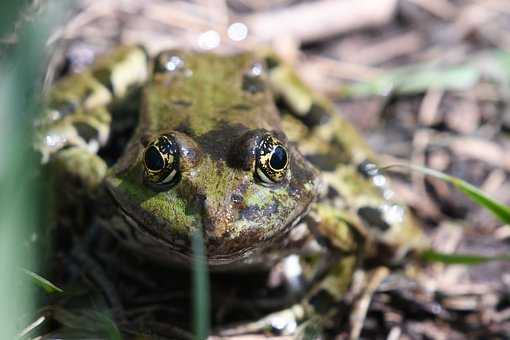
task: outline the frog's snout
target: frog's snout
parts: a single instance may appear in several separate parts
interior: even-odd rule
[[[202,205],[202,223],[204,227],[204,231],[209,235],[214,236],[220,236],[227,232],[238,217],[239,213],[236,208],[226,202],[216,202],[210,199],[205,198]]]

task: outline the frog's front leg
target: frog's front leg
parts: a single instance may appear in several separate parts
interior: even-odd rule
[[[322,246],[327,249],[325,255],[319,255],[319,258],[304,258],[303,266],[312,267],[313,262],[319,269],[311,271],[306,281],[310,282],[307,293],[302,302],[306,307],[309,317],[321,319],[323,324],[328,325],[332,317],[337,313],[338,305],[344,298],[350,286],[354,272],[361,262],[365,239],[356,226],[357,220],[356,216],[352,216],[325,203],[317,203],[310,213],[306,220],[310,230]],[[322,261],[322,265],[317,265]]]
[[[42,155],[43,163],[49,162],[51,167],[56,168],[56,173],[60,181],[69,181],[73,188],[77,186],[85,190],[94,190],[102,180],[106,172],[106,163],[96,155],[99,148],[105,145],[110,134],[112,118],[110,110],[112,104],[121,102],[128,98],[132,89],[137,87],[146,81],[148,73],[147,55],[141,47],[121,47],[109,54],[99,58],[90,68],[83,72],[69,75],[56,82],[45,99],[45,108],[36,125],[36,136],[35,147]]]

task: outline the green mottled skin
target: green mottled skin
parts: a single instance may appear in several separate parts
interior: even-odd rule
[[[260,263],[283,254],[294,252],[312,239],[312,235],[319,239],[325,250],[348,254],[349,271],[342,263],[341,270],[349,278],[356,261],[351,260],[360,254],[376,256],[380,244],[399,256],[421,243],[419,230],[413,224],[406,209],[388,199],[390,191],[387,186],[376,186],[374,180],[360,173],[359,167],[362,162],[375,160],[370,149],[350,125],[333,112],[328,102],[314,94],[283,64],[270,69],[257,78],[259,87],[253,91],[247,90],[243,83],[251,67],[262,59],[251,53],[230,56],[178,51],[167,52],[184,61],[183,67],[171,72],[154,72],[155,66],[149,62],[147,67],[139,48],[122,48],[97,62],[85,75],[72,75],[57,83],[49,96],[49,111],[62,112],[62,103],[72,102],[76,110],[52,120],[45,117],[38,132],[43,139],[50,135],[67,136],[61,146],[40,142],[36,145],[50,161],[61,159],[62,146],[70,146],[90,156],[67,161],[62,167],[83,180],[83,184],[95,192],[105,187],[127,223],[111,228],[137,234],[126,242],[165,261],[174,262],[189,262],[192,256],[191,239],[194,232],[203,232],[209,265],[226,267],[241,263]],[[73,128],[83,114],[90,113],[90,125],[100,131],[109,128],[109,119],[104,119],[98,128],[94,112],[104,110],[114,101],[124,101],[129,88],[143,88],[138,125],[122,155],[108,171],[97,171],[102,177],[95,181],[73,170],[80,159],[102,161],[94,154],[105,141],[83,140],[81,131]],[[190,153],[181,163],[180,178],[177,184],[165,190],[155,190],[144,183],[143,154],[147,140],[163,133],[173,134],[181,148],[181,153]],[[288,178],[281,183],[269,186],[263,185],[254,176],[253,144],[249,136],[266,131],[276,135],[288,148],[290,163]],[[370,207],[382,213],[392,207],[401,213],[396,219],[385,218],[387,229],[374,227],[359,213],[363,207]],[[291,241],[292,230],[300,222],[305,222],[308,232]],[[138,70],[138,75],[130,75],[129,70]],[[276,106],[277,97],[284,104]]]

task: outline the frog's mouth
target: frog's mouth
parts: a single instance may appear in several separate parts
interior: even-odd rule
[[[117,205],[129,232],[116,233],[119,239],[130,247],[147,254],[158,261],[187,266],[193,261],[194,257],[193,251],[191,245],[191,240],[182,238],[178,238],[171,240],[161,237],[155,233],[153,229],[128,212],[110,191]],[[282,242],[288,234],[301,220],[309,211],[314,199],[312,198],[299,210],[294,212],[292,217],[286,225],[282,227],[281,232],[263,240],[253,241],[249,235],[243,238],[245,245],[236,248],[222,247],[217,247],[215,240],[206,239],[206,248],[213,251],[208,253],[207,260],[208,265],[214,267],[213,270],[221,270],[225,266],[238,265],[244,267],[248,265],[256,266],[266,263],[271,256],[271,248]],[[279,258],[283,252],[280,246],[278,250]],[[210,247],[222,249],[214,251]],[[290,253],[294,249],[289,249],[285,250]],[[262,252],[266,255],[261,256]]]

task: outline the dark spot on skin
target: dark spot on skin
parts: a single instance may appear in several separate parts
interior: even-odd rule
[[[93,140],[97,140],[99,133],[97,129],[85,123],[81,122],[77,122],[73,123],[73,125],[76,129],[78,133],[83,139],[86,143],[88,143]]]
[[[229,109],[240,111],[249,111],[252,107],[250,105],[242,104],[238,104],[231,106]]]
[[[323,107],[317,103],[313,103],[308,112],[301,118],[304,124],[308,126],[313,127],[327,123],[331,119],[331,114]]]
[[[111,73],[108,69],[104,68],[100,68],[100,69],[95,70],[93,75],[94,75],[99,82],[107,88],[109,92],[115,95],[112,81],[111,77]]]
[[[182,108],[187,107],[189,107],[193,104],[189,101],[183,100],[176,100],[171,103],[174,105]]]
[[[335,155],[332,158],[330,154],[313,154],[311,155],[306,155],[305,158],[314,165],[318,167],[320,169],[324,171],[334,171],[340,161],[340,160],[335,159]]]
[[[185,214],[188,215],[201,214],[205,209],[206,194],[205,196],[200,189],[194,186],[187,182],[187,185],[183,186],[179,189],[179,196],[183,201],[187,202],[185,210]]]
[[[158,151],[156,147],[152,146],[151,146],[146,150],[145,155],[145,163],[150,170],[154,171],[158,171],[164,168],[164,161],[161,155]]]
[[[320,154],[311,154],[305,155],[305,158],[318,168],[324,171],[334,171],[339,164],[349,164],[351,161],[351,155],[350,153],[343,144],[341,144],[336,140],[331,141],[330,145],[326,153]]]
[[[326,197],[329,199],[335,199],[339,197],[341,197],[341,195],[334,187],[330,186],[328,186]]]
[[[93,90],[89,88],[87,89],[86,89],[84,94],[83,101],[84,102],[90,97],[94,94],[94,90]]]
[[[367,206],[365,206],[358,209],[357,214],[368,226],[376,228],[382,231],[389,230],[390,226],[383,218],[381,210],[378,208]]]
[[[103,83],[103,84],[108,90],[111,93],[116,94],[113,91],[113,84],[111,79],[109,77],[108,80]]]
[[[270,70],[275,68],[279,66],[279,62],[276,58],[270,57],[266,57],[265,60],[265,62],[267,70]]]
[[[275,103],[281,112],[286,111],[290,112],[307,126],[310,127],[315,127],[329,122],[331,118],[331,114],[322,106],[314,102],[306,113],[300,113],[294,111],[282,97],[277,97]]]
[[[167,72],[167,70],[165,66],[159,61],[155,63],[154,69],[154,73],[163,73]],[[159,56],[158,58],[155,60],[159,60]]]
[[[136,46],[138,48],[141,50],[145,57],[146,62],[147,61],[150,60],[151,57],[148,50],[141,44],[137,43]]]
[[[264,91],[266,87],[265,81],[259,76],[257,76],[245,74],[243,77],[242,88],[243,90],[248,92],[252,94],[258,93]]]
[[[240,218],[246,220],[254,222],[261,220],[263,220],[265,216],[269,216],[277,213],[279,208],[279,204],[275,201],[274,201],[267,205],[262,208],[258,206],[249,206],[244,209],[240,210]]]
[[[371,178],[375,176],[380,174],[380,169],[373,163],[367,160],[365,160],[359,164],[357,168],[358,172],[362,174],[365,178]]]

